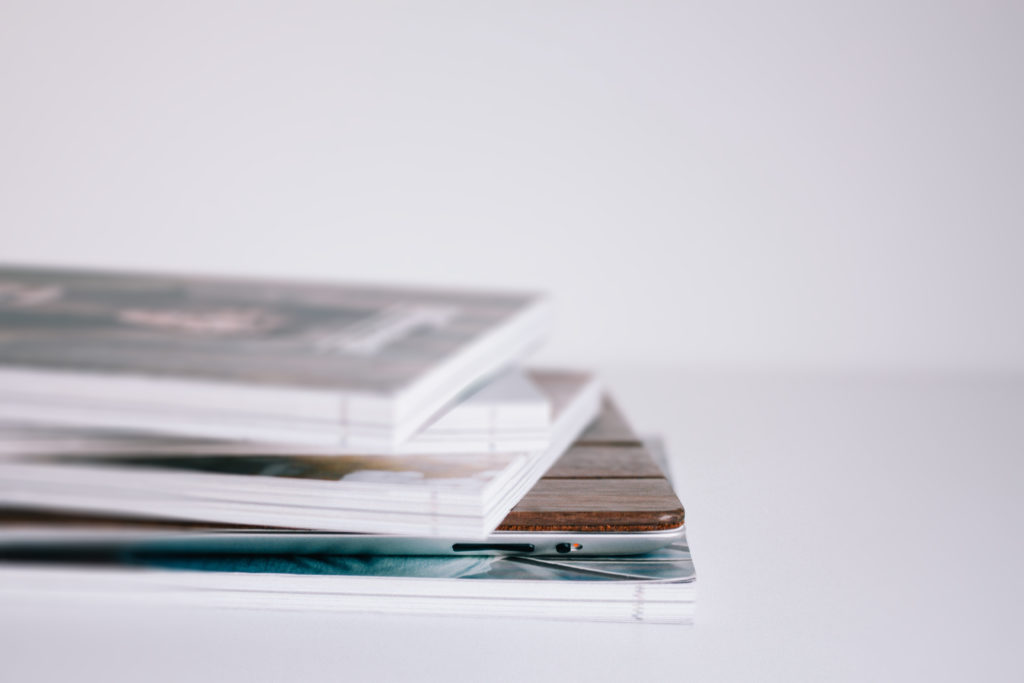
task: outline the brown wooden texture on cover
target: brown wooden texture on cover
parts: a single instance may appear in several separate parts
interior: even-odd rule
[[[606,398],[600,417],[508,514],[498,529],[509,531],[601,531],[608,532],[651,531],[678,527],[684,522],[684,511],[668,480],[613,403]]]

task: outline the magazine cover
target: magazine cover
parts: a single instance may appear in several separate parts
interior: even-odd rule
[[[374,394],[396,392],[537,302],[533,296],[308,283],[0,267],[0,366],[36,369],[191,378],[252,384],[331,389]]]

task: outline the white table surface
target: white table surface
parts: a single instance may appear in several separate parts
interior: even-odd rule
[[[0,680],[146,681],[625,680],[1023,680],[1024,670],[1015,652],[1022,632],[1017,613],[1023,605],[1021,536],[1024,441],[1024,377],[908,374],[725,374],[613,369],[605,374],[627,413],[643,432],[662,431],[670,448],[699,577],[698,621],[693,627],[559,623],[481,619],[379,617],[270,612],[151,610],[124,607],[99,611],[40,604],[7,605],[0,609]]]

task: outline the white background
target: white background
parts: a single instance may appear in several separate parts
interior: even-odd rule
[[[701,585],[699,624],[691,629],[279,614],[93,614],[31,605],[0,612],[0,652],[14,679],[465,679],[806,680],[1019,679],[1020,606],[1024,366],[1024,4],[1011,2],[508,2],[167,2],[0,2],[0,261],[541,289],[557,295],[562,323],[541,360],[599,367],[641,429],[664,432],[673,448]]]
[[[11,261],[536,288],[552,291],[562,303],[563,322],[545,357],[550,360],[758,367],[880,367],[1024,369],[1023,269],[1024,237],[1024,6],[1015,2],[846,2],[842,3],[550,2],[5,2],[0,9],[0,258]]]

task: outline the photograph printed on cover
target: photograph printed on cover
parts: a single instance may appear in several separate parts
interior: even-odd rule
[[[389,393],[402,388],[536,301],[533,296],[289,282],[0,267],[0,366],[149,375],[314,388],[340,388],[371,393]]]

